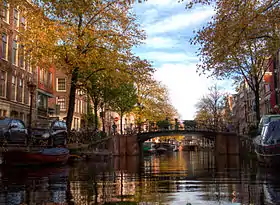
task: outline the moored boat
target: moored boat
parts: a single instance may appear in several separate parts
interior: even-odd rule
[[[144,154],[154,154],[156,152],[155,145],[153,142],[144,142],[143,145],[143,150]]]
[[[156,151],[158,154],[162,154],[168,151],[167,150],[167,149],[163,147],[158,147],[156,150]]]
[[[30,165],[36,165],[57,164],[65,164],[67,161],[69,157],[69,150],[65,148],[46,148],[41,150],[35,151],[16,150],[12,150],[4,152],[3,153],[3,161],[5,165],[19,166]]]
[[[269,123],[264,125],[262,129],[261,134],[255,138],[253,142],[255,147],[255,152],[257,155],[258,161],[267,165],[270,166],[280,165],[280,120],[276,120],[278,121],[273,121]]]

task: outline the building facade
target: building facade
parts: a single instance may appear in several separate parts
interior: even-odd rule
[[[36,81],[36,76],[33,74],[36,72],[25,59],[24,54],[24,47],[18,44],[19,39],[18,35],[20,29],[25,29],[26,25],[25,17],[18,7],[14,7],[13,5],[9,5],[7,1],[3,0],[2,18],[0,20],[1,31],[0,52],[0,116],[5,116],[22,119],[22,120],[27,121],[28,120],[30,100],[30,93],[28,87],[28,83]],[[35,109],[33,109],[34,113],[35,115]]]
[[[71,82],[71,75],[67,75],[61,71],[55,69],[54,74],[54,93],[53,91],[54,98],[49,98],[48,103],[49,101],[49,109],[53,111],[50,114],[51,117],[55,117],[60,119],[61,120],[66,119],[68,110],[69,101],[69,97]],[[76,93],[74,112],[72,123],[72,128],[76,130],[79,130],[84,124],[83,116],[87,113],[87,97],[85,93],[83,91],[77,90]]]
[[[279,77],[280,66],[279,62],[280,52],[278,51],[277,55],[268,59],[267,60],[266,70],[263,75],[263,79],[260,83],[260,88],[259,92],[260,96],[260,114],[261,116],[269,114],[276,112],[280,113],[279,107],[280,99],[279,93],[280,91],[280,75]],[[255,97],[254,93],[250,88],[244,81],[240,86],[238,93],[234,95],[233,106],[233,115],[236,126],[241,134],[243,131],[247,132],[249,127],[257,124],[256,115]],[[274,109],[278,106],[278,110]]]
[[[55,98],[54,93],[54,89],[55,85],[54,80],[55,75],[55,71],[54,67],[46,68],[42,68],[38,67],[37,70],[37,83],[38,87],[37,88],[37,99],[36,103],[37,111],[37,118],[40,119],[46,119],[50,116],[49,115],[54,113],[54,109],[53,108],[49,106],[49,98]]]

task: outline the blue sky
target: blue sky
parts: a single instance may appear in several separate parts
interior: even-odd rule
[[[132,7],[142,27],[147,32],[147,38],[144,44],[134,49],[135,54],[144,59],[147,59],[153,62],[153,65],[157,70],[154,77],[168,87],[170,98],[173,105],[178,111],[182,119],[193,119],[195,112],[195,105],[199,99],[206,93],[208,88],[216,82],[212,79],[209,79],[205,76],[199,76],[196,72],[196,64],[199,62],[195,52],[197,48],[189,43],[189,39],[194,35],[193,31],[199,29],[209,21],[214,12],[211,7],[200,7],[190,10],[185,10],[185,3],[177,3],[177,0],[151,0],[141,4],[136,4]],[[228,87],[230,86],[228,82],[219,82],[220,86],[226,85]]]

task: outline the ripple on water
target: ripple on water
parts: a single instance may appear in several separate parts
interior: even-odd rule
[[[34,169],[1,169],[0,175],[1,179],[0,184],[0,204],[4,204],[8,201],[14,200],[18,203],[35,204],[50,203],[60,203],[81,205],[94,204],[103,205],[110,202],[134,202],[126,205],[133,205],[137,204],[146,205],[188,205],[245,204],[249,204],[260,205],[266,201],[277,202],[280,195],[280,190],[278,172],[248,166],[255,163],[244,162],[235,158],[228,161],[223,158],[215,158],[212,152],[178,152],[173,155],[163,156],[153,156],[147,157],[142,160],[136,157],[115,158],[110,161],[103,163],[96,163],[92,162],[88,163],[80,162],[70,166],[56,167],[49,167]]]

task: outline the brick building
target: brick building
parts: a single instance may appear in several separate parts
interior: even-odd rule
[[[53,96],[54,94],[55,98],[49,98],[49,108],[56,111],[51,114],[51,117],[57,117],[62,120],[66,118],[67,114],[67,110],[69,102],[69,98],[70,88],[71,78],[70,74],[69,76],[60,71],[56,70],[55,72],[54,87],[54,91]],[[76,93],[75,105],[73,119],[72,124],[72,128],[77,130],[81,128],[83,125],[83,115],[87,113],[87,98],[84,92],[77,90]]]
[[[1,35],[0,48],[0,116],[6,116],[18,118],[27,121],[29,113],[30,96],[28,88],[28,82],[32,82],[36,81],[36,77],[34,73],[36,70],[32,69],[28,62],[25,61],[24,54],[24,50],[23,46],[19,45],[18,40],[19,29],[25,29],[26,25],[25,17],[18,7],[14,7],[13,5],[9,5],[7,1],[3,0],[3,8],[1,12],[2,16],[0,20],[0,29]],[[35,108],[34,111],[35,114]]]
[[[50,114],[54,112],[54,110],[50,107],[49,106],[49,98],[55,98],[54,93],[54,89],[55,85],[54,80],[55,75],[55,71],[54,67],[48,68],[42,68],[38,67],[37,72],[37,77],[38,75],[37,82],[37,86],[38,84],[37,91],[37,99],[36,103],[37,111],[37,118],[42,119],[47,119]]]

